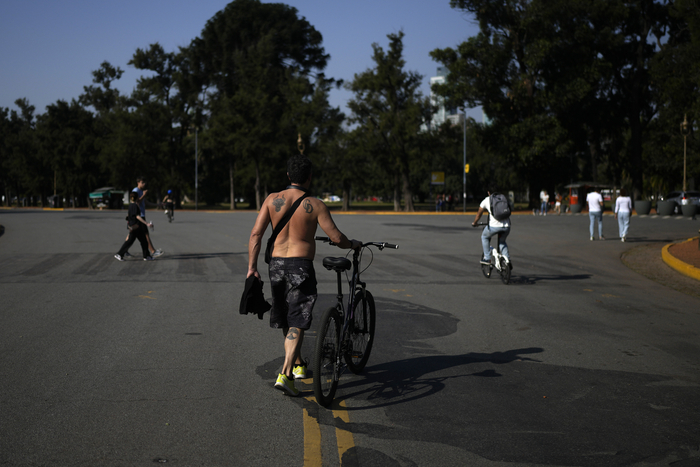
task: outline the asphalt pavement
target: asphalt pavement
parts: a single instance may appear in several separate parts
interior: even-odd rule
[[[166,254],[152,262],[140,261],[138,244],[131,248],[136,257],[122,263],[113,258],[126,234],[123,212],[0,210],[0,378],[0,466],[125,466],[161,463],[185,466],[353,465],[412,466],[480,466],[571,465],[700,466],[700,299],[649,279],[624,265],[620,256],[636,247],[673,242],[697,235],[698,222],[677,218],[633,217],[627,244],[616,240],[617,224],[610,216],[604,222],[606,241],[588,241],[588,216],[515,216],[508,241],[514,266],[511,285],[483,277],[480,270],[480,229],[471,228],[472,215],[333,214],[338,227],[353,239],[399,243],[401,249],[376,252],[363,277],[377,304],[377,335],[364,375],[343,374],[332,409],[322,409],[314,402],[310,379],[300,383],[302,398],[290,398],[272,388],[283,359],[282,334],[254,316],[237,313],[247,268],[247,242],[256,212],[177,212],[171,225],[162,212],[147,212],[155,224],[152,242]],[[345,255],[335,247],[319,244],[315,261],[320,293],[315,316],[335,302],[335,275],[321,267],[321,257]],[[310,358],[318,319],[305,339],[304,354]],[[266,296],[270,286],[264,273]]]

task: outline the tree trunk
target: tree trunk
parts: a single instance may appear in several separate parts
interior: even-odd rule
[[[402,174],[402,188],[405,208],[403,209],[407,212],[414,212],[414,206],[412,198],[412,192],[410,186],[408,172],[404,171]]]
[[[396,212],[400,212],[401,210],[401,205],[400,201],[401,199],[400,194],[399,179],[399,175],[395,173],[394,178],[394,184],[393,182],[394,188],[393,198],[394,202],[394,211]]]
[[[642,124],[640,120],[641,111],[634,111],[630,113],[630,138],[628,152],[628,165],[632,182],[634,199],[640,198],[643,191],[643,179],[642,156]]]
[[[232,211],[237,208],[236,207],[236,199],[234,196],[235,194],[233,188],[233,161],[229,159],[228,166],[228,179],[231,190],[230,197],[231,195],[231,211]]]
[[[260,211],[261,207],[261,203],[260,188],[261,190],[260,182],[261,182],[260,178],[259,165],[257,160],[256,158],[255,165],[255,182],[254,189],[255,187],[256,205],[256,210]]]
[[[343,184],[342,199],[342,210],[345,211],[349,211],[350,209],[350,186],[349,182],[345,181]]]
[[[598,155],[598,144],[599,140],[595,131],[589,128],[587,134],[588,132],[588,139],[590,155],[591,167],[591,177],[593,182],[598,182],[598,173],[597,169]]]

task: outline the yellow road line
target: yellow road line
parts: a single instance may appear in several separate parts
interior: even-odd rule
[[[303,408],[304,444],[304,467],[318,467],[322,466],[321,431],[318,417],[312,417],[309,413],[309,408]],[[342,466],[343,455],[355,446],[353,434],[349,431],[336,427],[336,439],[338,450],[339,462]],[[340,401],[332,412],[334,419],[339,418],[348,425],[350,422],[347,407],[344,401]],[[314,395],[304,398],[313,404],[314,408],[311,410],[320,410]]]
[[[304,467],[322,467],[321,440],[321,431],[317,418],[311,417],[307,408],[303,408],[303,415],[304,437]],[[318,408],[315,397],[311,396],[305,398]]]
[[[342,465],[342,460],[344,453],[355,446],[353,436],[351,432],[336,427],[336,437],[337,441],[340,465]],[[350,421],[346,405],[344,400],[339,402],[340,409],[332,411],[334,418],[337,417],[344,421],[348,425]]]

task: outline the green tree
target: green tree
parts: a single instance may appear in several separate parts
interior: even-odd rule
[[[285,183],[284,162],[293,149],[296,131],[290,131],[290,127],[298,127],[304,123],[294,118],[294,114],[301,118],[304,114],[297,111],[300,104],[298,94],[285,92],[305,80],[308,96],[312,96],[314,87],[309,76],[324,70],[328,57],[321,46],[322,36],[303,18],[299,18],[297,9],[281,4],[264,4],[257,0],[234,0],[207,22],[201,36],[191,43],[192,66],[203,85],[210,90],[207,95],[207,109],[210,114],[211,135],[207,140],[212,148],[228,148],[226,153],[211,154],[215,157],[228,159],[230,168],[237,164],[253,166],[256,204],[259,208],[269,183]],[[226,139],[235,141],[235,145],[226,144]]]
[[[687,174],[689,184],[700,179],[700,147],[695,135],[697,127],[697,119],[700,114],[700,64],[697,59],[700,49],[700,4],[691,0],[678,0],[669,6],[670,19],[665,42],[661,46],[661,51],[654,58],[651,70],[652,80],[659,87],[660,101],[658,117],[650,122],[644,148],[644,167],[650,169],[651,175],[645,178],[645,191],[650,195],[664,194],[663,192],[682,188],[683,166],[683,136],[680,131],[680,124],[686,116],[689,123],[688,131]]]
[[[137,49],[129,63],[137,69],[152,72],[149,76],[140,77],[130,100],[132,108],[131,117],[141,123],[134,129],[142,131],[142,140],[147,144],[143,156],[143,162],[152,169],[150,176],[158,192],[170,188],[180,193],[192,179],[184,175],[191,173],[191,165],[194,149],[188,136],[192,131],[194,125],[202,125],[198,117],[200,87],[191,72],[189,50],[184,48],[177,53],[172,52],[166,53],[160,44],[154,43],[147,50]],[[142,125],[148,120],[147,126]]]
[[[349,121],[357,125],[355,133],[361,143],[366,154],[372,158],[377,173],[385,174],[390,181],[393,193],[395,211],[400,211],[402,197],[405,211],[414,211],[413,190],[410,179],[412,159],[421,158],[420,128],[429,104],[419,91],[422,75],[404,70],[405,62],[403,58],[403,40],[404,34],[401,30],[398,34],[389,34],[389,50],[385,52],[378,44],[373,44],[373,57],[376,67],[355,75],[354,80],[346,87],[356,95],[347,104],[352,113]]]
[[[90,191],[103,185],[105,180],[100,171],[95,144],[94,123],[94,115],[74,100],[70,103],[60,100],[48,106],[46,113],[38,116],[36,125],[37,157],[44,189],[46,184],[55,185],[54,190],[72,201],[73,206],[87,206],[89,202],[88,197]],[[50,179],[52,183],[47,183]]]
[[[652,59],[658,51],[668,25],[667,2],[654,1],[630,2],[622,0],[497,0],[451,0],[451,6],[477,16],[481,33],[454,49],[434,50],[431,55],[450,69],[447,85],[439,87],[439,92],[456,102],[466,102],[472,106],[481,104],[492,122],[487,141],[491,148],[508,157],[529,184],[532,192],[548,186],[548,180],[566,180],[575,175],[567,164],[572,154],[582,161],[581,165],[594,179],[605,178],[619,180],[623,171],[627,172],[635,189],[640,191],[642,183],[642,143],[646,127],[654,118],[657,108],[656,90],[649,73]]]
[[[26,98],[16,99],[15,104],[21,111],[2,109],[3,122],[1,127],[0,154],[0,160],[2,171],[0,179],[3,182],[6,206],[10,204],[13,194],[19,197],[42,193],[42,203],[48,193],[48,185],[45,180],[46,172],[43,168],[41,161],[36,154],[35,115],[34,117],[35,108]]]

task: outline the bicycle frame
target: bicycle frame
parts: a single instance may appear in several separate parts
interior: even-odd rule
[[[491,250],[492,265],[499,271],[501,270],[500,259],[502,258],[504,259],[506,264],[509,262],[508,258],[501,254],[500,249],[499,247],[494,248],[493,246],[490,246]]]
[[[342,271],[336,269],[338,287],[336,308],[340,316],[342,323],[339,339],[339,352],[335,355],[334,377],[337,381],[348,367],[344,360],[346,354],[351,350],[350,337],[350,327],[355,318],[356,298],[360,291],[362,295],[358,298],[363,300],[366,296],[366,283],[360,280],[360,258],[362,250],[370,246],[376,246],[381,250],[385,248],[398,248],[398,245],[389,244],[385,242],[370,242],[362,244],[360,249],[354,250],[352,261],[352,275],[348,282],[349,290],[349,296],[347,304],[347,316],[343,303],[342,279],[341,277]],[[315,237],[316,240],[325,241],[332,245],[335,244],[326,237]]]

